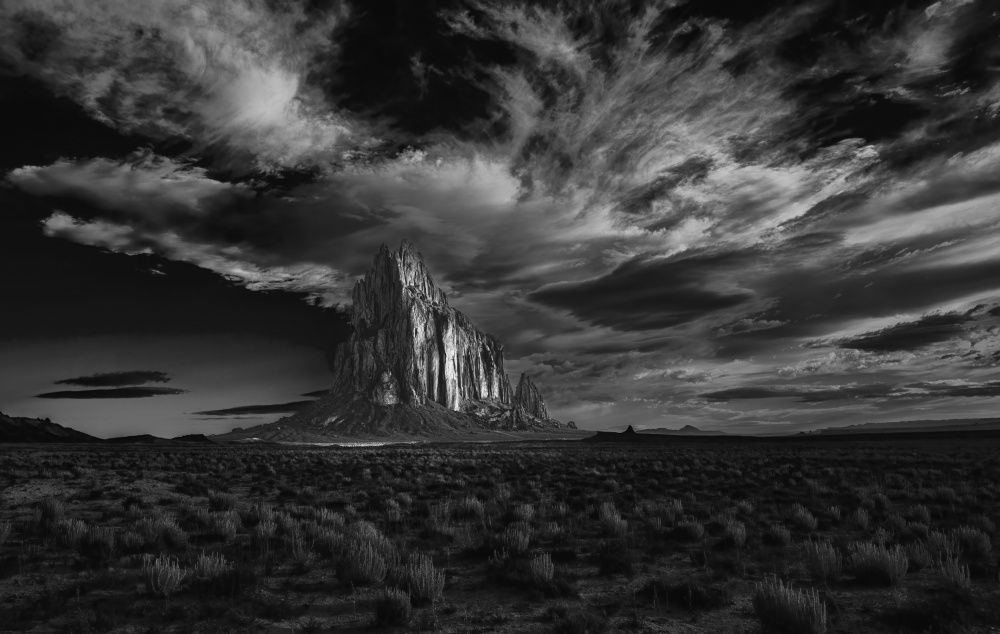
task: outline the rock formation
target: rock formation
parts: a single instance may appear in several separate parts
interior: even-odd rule
[[[291,425],[340,435],[409,433],[428,434],[450,430],[489,429],[495,430],[576,428],[551,419],[537,388],[530,378],[523,374],[514,393],[504,367],[503,346],[496,338],[477,329],[465,315],[450,306],[444,293],[436,287],[420,255],[407,240],[394,252],[383,244],[365,278],[357,282],[353,292],[352,324],[354,331],[349,340],[337,348],[333,361],[334,379],[331,391],[311,406],[275,424]]]

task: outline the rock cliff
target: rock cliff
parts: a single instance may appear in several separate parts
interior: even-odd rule
[[[436,287],[419,253],[405,240],[395,252],[382,245],[367,275],[354,286],[352,316],[353,334],[334,354],[334,379],[331,391],[310,407],[275,424],[304,426],[315,432],[386,435],[396,433],[427,435],[443,431],[476,429],[517,430],[575,428],[550,418],[538,389],[528,376],[523,374],[514,393],[504,367],[503,346],[496,338],[477,329],[465,315],[450,306],[443,291]]]

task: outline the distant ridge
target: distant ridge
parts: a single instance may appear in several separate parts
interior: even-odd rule
[[[0,412],[0,443],[99,443],[103,440],[79,431],[56,424],[47,419],[39,419],[23,417],[13,417]]]
[[[924,432],[939,431],[973,431],[1000,430],[1000,418],[982,418],[978,419],[952,419],[932,420],[898,421],[879,423],[866,423],[837,427],[829,427],[818,430],[814,433],[829,435],[848,434],[883,433]]]
[[[642,434],[677,435],[712,436],[729,435],[725,432],[710,430],[703,430],[691,425],[687,425],[677,430],[666,428],[640,429],[635,433]]]

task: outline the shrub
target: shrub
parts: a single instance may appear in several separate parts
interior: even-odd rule
[[[931,518],[929,509],[924,505],[914,505],[907,510],[907,518],[911,520],[920,522],[924,524],[930,524]]]
[[[850,559],[850,567],[852,572],[860,582],[874,585],[887,586],[894,586],[899,584],[906,573],[908,568],[908,560],[900,545],[888,550],[884,545],[870,543],[857,543],[851,546]]]
[[[652,584],[657,587],[656,596],[662,594],[671,606],[680,606],[688,610],[709,610],[729,606],[733,601],[733,595],[727,587],[717,587],[695,582],[683,582],[665,587],[660,584]]]
[[[704,526],[699,522],[691,520],[687,520],[678,523],[674,532],[679,538],[691,541],[700,540],[703,536],[705,531]]]
[[[77,519],[64,519],[58,521],[55,528],[59,543],[64,546],[70,548],[75,548],[79,546],[87,532],[88,528],[84,521]]]
[[[209,519],[209,534],[220,538],[228,542],[234,539],[241,524],[239,517],[235,512],[229,512],[212,514]]]
[[[976,560],[983,560],[988,559],[992,548],[989,535],[979,529],[968,526],[962,526],[952,531],[952,535],[958,543],[966,555]]]
[[[432,560],[429,556],[414,554],[409,556],[409,561],[405,569],[405,575],[412,599],[421,603],[429,602],[433,603],[442,597],[445,582],[445,574],[435,570]]]
[[[794,526],[800,530],[807,532],[814,532],[818,526],[818,521],[806,508],[799,504],[795,504],[792,508],[791,517]]]
[[[398,588],[385,588],[376,599],[374,624],[379,627],[405,626],[412,620],[412,609],[410,595]]]
[[[927,548],[936,561],[940,561],[947,557],[960,555],[960,547],[956,538],[952,535],[948,535],[937,531],[932,531],[927,537],[924,542]]]
[[[250,534],[251,542],[266,550],[271,540],[275,535],[277,526],[273,520],[267,519],[263,519],[250,530]]]
[[[93,559],[105,562],[110,559],[116,550],[116,537],[114,529],[107,527],[90,526],[81,541],[80,548],[82,552]]]
[[[932,566],[935,562],[935,558],[925,544],[921,542],[916,542],[907,545],[906,550],[907,557],[909,564],[909,569],[916,571]]]
[[[499,546],[513,555],[519,555],[528,552],[531,532],[529,527],[523,522],[515,522],[506,527],[499,537]]]
[[[862,508],[859,508],[852,512],[848,518],[850,525],[856,529],[864,531],[869,529],[870,523],[870,516],[867,510]]]
[[[150,593],[167,599],[179,590],[187,572],[180,566],[176,558],[161,556],[155,559],[151,556],[145,556],[142,571],[146,590]]]
[[[300,533],[296,532],[289,536],[286,543],[291,560],[298,566],[300,570],[309,570],[315,559],[315,553],[312,541],[308,540]]]
[[[0,522],[0,546],[2,546],[8,539],[11,533],[11,524],[8,522]]]
[[[622,518],[612,503],[606,502],[601,505],[599,513],[599,519],[604,536],[621,537],[626,534],[628,526],[628,522]]]
[[[550,610],[550,614],[553,622],[551,633],[556,634],[602,634],[607,630],[608,624],[607,617],[589,610],[571,609],[561,606]]]
[[[352,544],[346,551],[338,564],[337,575],[340,580],[345,583],[364,585],[369,584],[378,584],[384,579],[387,569],[384,559],[379,555],[372,543],[366,540],[360,540]]]
[[[154,518],[145,518],[136,523],[136,530],[143,535],[147,545],[168,546],[178,546],[184,544],[187,540],[187,533],[176,524],[175,520],[171,517],[158,516]]]
[[[730,518],[725,521],[724,528],[723,538],[725,545],[739,549],[743,547],[746,541],[747,533],[745,525],[741,522],[734,519]]]
[[[530,522],[535,516],[535,509],[532,504],[520,503],[515,506],[511,514],[518,520],[526,522]]]
[[[764,630],[786,634],[822,634],[826,633],[827,619],[826,607],[815,590],[797,590],[775,578],[756,584],[752,601],[754,610]]]
[[[806,568],[816,580],[825,581],[835,581],[841,576],[843,567],[843,560],[839,551],[829,541],[810,541],[803,546]]]
[[[532,583],[537,584],[541,584],[552,581],[554,574],[554,566],[550,554],[546,553],[540,553],[531,558],[529,565],[529,572]]]
[[[971,584],[970,572],[968,566],[961,564],[957,557],[950,556],[942,559],[938,566],[938,570],[940,574],[950,585],[961,588],[968,588]]]
[[[775,546],[788,546],[792,541],[792,535],[788,528],[779,524],[771,524],[763,533],[762,539],[765,544]]]
[[[217,578],[228,572],[232,568],[221,553],[206,554],[202,551],[199,556],[195,561],[191,570],[191,575],[198,580],[212,580]]]
[[[225,511],[236,510],[238,503],[237,497],[232,494],[213,491],[208,491],[208,502],[209,510],[214,511]]]

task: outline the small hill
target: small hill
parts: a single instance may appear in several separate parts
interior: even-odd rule
[[[683,435],[704,436],[709,436],[728,435],[724,432],[711,430],[703,430],[691,425],[686,425],[680,429],[658,428],[637,430],[639,434]]]
[[[79,431],[56,424],[47,419],[39,419],[9,416],[0,412],[0,443],[98,443],[102,440]]]
[[[187,434],[172,439],[172,440],[192,443],[211,444],[215,444],[215,441],[214,441],[203,434]]]

